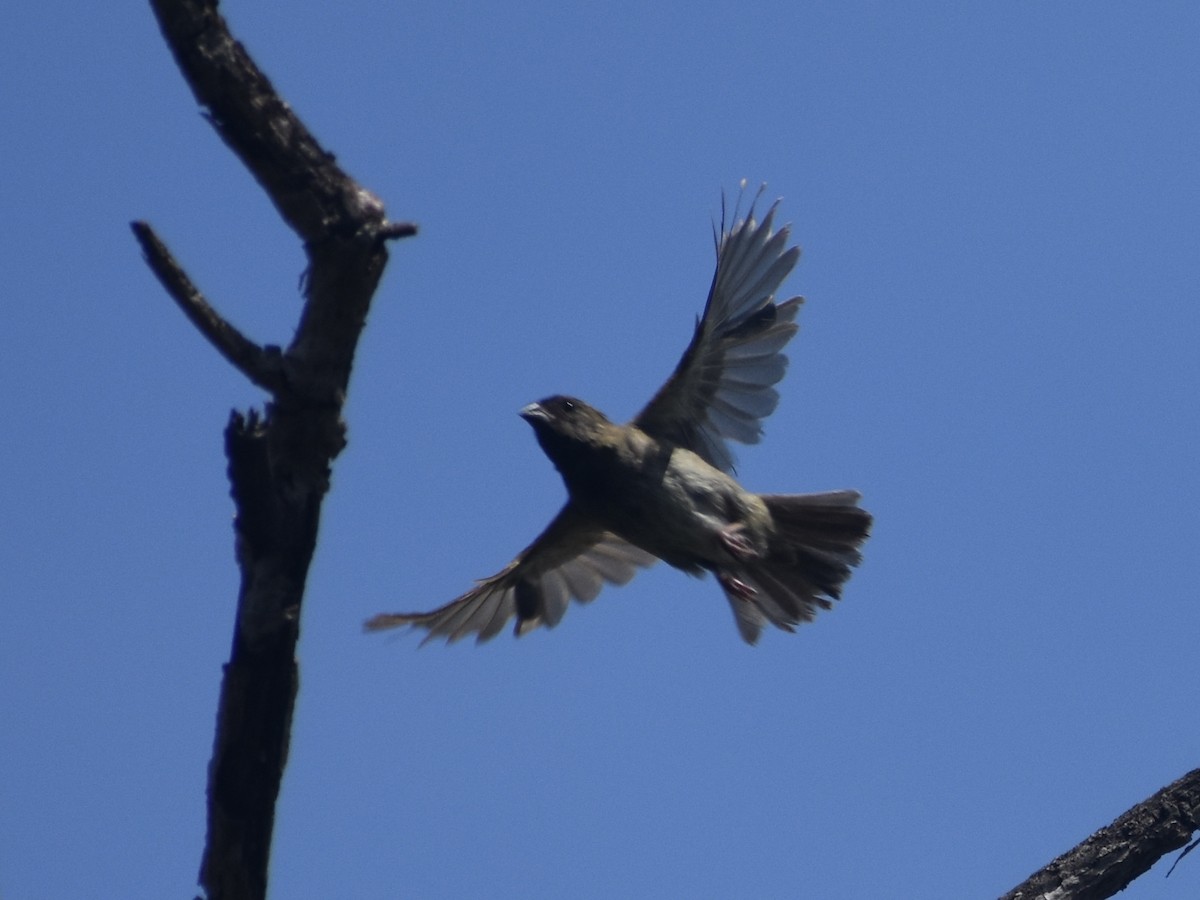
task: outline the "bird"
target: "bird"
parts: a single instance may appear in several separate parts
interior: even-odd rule
[[[519,410],[566,485],[568,499],[549,525],[508,565],[447,604],[428,612],[379,614],[365,622],[367,632],[407,626],[428,631],[423,643],[439,637],[450,643],[474,634],[479,644],[492,639],[514,618],[516,635],[559,624],[571,602],[590,603],[606,584],[622,585],[659,560],[692,576],[714,575],[730,605],[739,634],[747,644],[756,644],[766,622],[789,633],[838,599],[872,527],[872,516],[859,506],[860,494],[850,489],[804,494],[759,494],[744,489],[734,477],[734,456],[727,442],[759,443],[763,419],[775,411],[787,360],[782,351],[795,334],[802,296],[776,302],[775,295],[800,258],[800,248],[790,245],[790,225],[774,228],[778,199],[758,221],[754,213],[761,189],[743,218],[736,204],[728,227],[723,198],[720,231],[712,230],[718,260],[703,313],[674,372],[635,419],[622,426],[578,398],[554,394]]]

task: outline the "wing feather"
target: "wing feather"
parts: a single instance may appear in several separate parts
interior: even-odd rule
[[[441,637],[452,643],[474,633],[479,644],[495,637],[510,619],[517,617],[516,634],[523,634],[541,625],[553,628],[563,617],[572,599],[583,603],[595,599],[605,583],[624,584],[641,568],[653,564],[657,559],[611,533],[595,528],[568,503],[538,538],[499,573],[478,582],[474,588],[449,603],[430,612],[379,614],[364,624],[367,631],[409,626],[428,630],[422,644]]]
[[[753,205],[745,217],[727,228],[723,219],[717,243],[717,265],[705,309],[691,341],[672,376],[633,422],[651,436],[691,449],[715,467],[732,472],[734,459],[726,440],[752,444],[761,439],[761,421],[775,410],[779,394],[771,387],[783,378],[788,360],[781,352],[799,328],[793,321],[803,300],[798,296],[777,304],[774,296],[799,259],[799,248],[788,245],[791,230],[786,225],[772,231],[778,204],[770,206],[761,223],[755,220]]]

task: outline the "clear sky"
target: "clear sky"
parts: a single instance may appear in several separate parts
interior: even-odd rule
[[[276,834],[272,885],[275,898],[655,897],[952,898],[995,896],[1200,761],[1196,700],[1200,526],[1200,251],[1200,7],[1193,3],[664,3],[658,4],[225,3],[236,32],[321,140],[420,237],[396,245],[360,349],[347,410],[350,445],[337,462],[303,614],[301,690]],[[0,34],[0,284],[0,505],[0,897],[191,897],[203,840],[205,775],[237,584],[221,432],[230,412],[263,401],[197,334],[146,270],[126,223],[148,218],[215,305],[257,341],[286,344],[297,318],[303,254],[261,193],[200,116],[143,4],[16,4]],[[619,419],[634,415],[676,364],[712,277],[711,222],[740,179],[767,182],[805,255],[786,287],[807,297],[779,405],[761,445],[739,452],[745,485],[772,493],[858,487],[877,526],[842,604],[793,636],[770,630],[756,649],[742,645],[719,587],[661,566],[569,613],[555,631],[417,651],[416,638],[361,634],[369,614],[435,607],[504,565],[558,509],[564,489],[516,410],[547,393],[575,393]],[[1162,865],[1123,896],[1176,898],[1200,894],[1200,863],[1189,857],[1166,882]]]

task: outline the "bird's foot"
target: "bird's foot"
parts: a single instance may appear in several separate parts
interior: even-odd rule
[[[718,534],[718,539],[722,547],[737,560],[744,561],[755,559],[760,555],[744,534],[744,525],[740,523],[733,523],[720,530]]]
[[[755,588],[727,572],[717,572],[717,578],[720,584],[729,595],[747,602],[753,600],[757,593]]]

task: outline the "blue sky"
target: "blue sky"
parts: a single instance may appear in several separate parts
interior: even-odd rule
[[[1195,703],[1200,482],[1200,303],[1200,122],[1196,104],[1200,11],[1194,4],[620,4],[571,9],[559,4],[230,3],[224,12],[279,89],[352,174],[423,233],[396,246],[362,343],[346,412],[351,445],[337,462],[302,620],[302,686],[275,838],[274,897],[993,897],[1200,761]],[[15,7],[1,36],[0,220],[3,547],[0,551],[0,897],[191,896],[203,838],[205,774],[237,583],[221,432],[230,411],[264,399],[198,337],[143,266],[126,223],[148,218],[215,305],[256,340],[286,344],[297,317],[303,254],[261,193],[200,117],[144,6],[52,3]],[[559,508],[563,487],[516,410],[547,393],[574,392],[619,419],[635,414],[676,364],[709,285],[720,190],[766,180],[805,255],[786,287],[809,298],[764,443],[739,453],[746,486],[776,492],[858,487],[878,523],[842,604],[793,636],[771,631],[755,649],[742,645],[718,586],[660,567],[570,613],[555,631],[448,648],[360,633],[369,614],[438,605],[506,563]],[[1200,873],[1189,857],[1167,882],[1161,865],[1123,897],[1193,896]]]

